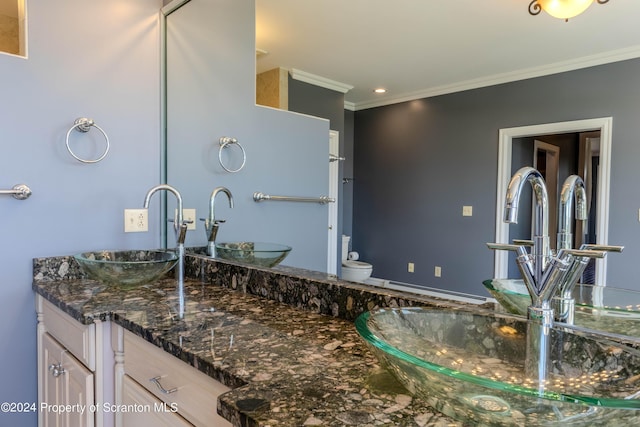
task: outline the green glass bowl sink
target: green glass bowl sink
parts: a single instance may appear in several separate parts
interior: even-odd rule
[[[577,284],[573,290],[572,296],[575,301],[574,324],[591,330],[640,338],[640,292],[614,287],[583,284]],[[489,292],[507,312],[526,316],[528,307],[532,303],[524,282],[520,279],[490,279],[482,283]]]
[[[126,287],[134,287],[149,283],[163,276],[179,261],[175,252],[155,250],[126,250],[116,251],[102,250],[104,251],[85,252],[73,256],[89,278],[108,284],[116,284]]]
[[[436,308],[387,308],[362,314],[356,321],[356,329],[383,366],[390,370],[409,392],[422,399],[439,411],[468,425],[479,426],[635,426],[640,425],[640,351],[610,340],[554,327],[549,330],[550,343],[549,374],[543,381],[525,373],[528,345],[531,341],[527,339],[528,320],[514,316],[483,314]]]
[[[216,256],[222,259],[264,267],[272,267],[277,265],[284,260],[292,249],[290,246],[273,243],[253,242],[226,242],[222,243],[216,243]]]

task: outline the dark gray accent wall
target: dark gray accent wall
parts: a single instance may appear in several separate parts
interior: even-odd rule
[[[481,281],[493,276],[493,254],[484,244],[494,240],[495,232],[498,133],[501,128],[613,116],[612,170],[610,194],[609,243],[626,245],[625,253],[609,256],[608,285],[640,290],[634,266],[640,254],[640,224],[637,217],[640,204],[640,178],[635,174],[640,156],[640,60],[636,59],[553,75],[355,112],[354,145],[354,189],[353,248],[361,253],[361,258],[373,264],[375,277],[476,294],[485,294]],[[462,217],[462,205],[473,205],[473,217]],[[442,278],[434,278],[434,266],[442,266]],[[407,273],[407,262],[415,262],[415,273]]]

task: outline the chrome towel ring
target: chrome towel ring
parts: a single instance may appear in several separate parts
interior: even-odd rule
[[[238,172],[245,166],[246,160],[246,153],[242,145],[238,142],[236,138],[228,137],[221,137],[219,140],[220,147],[218,156],[220,164],[226,172],[234,173]],[[222,153],[224,149],[232,145],[237,145],[240,149],[242,153],[243,158],[242,163],[239,168],[235,169],[231,169],[227,167],[224,163],[222,159]]]
[[[109,151],[110,147],[109,139],[105,131],[95,123],[92,119],[86,118],[77,118],[74,122],[74,124],[68,131],[66,135],[66,145],[67,149],[72,156],[79,161],[85,163],[95,163],[100,161],[106,156]],[[101,156],[95,159],[91,160],[83,159],[79,157],[71,150],[69,142],[69,138],[71,133],[74,129],[79,132],[85,133],[89,131],[91,127],[95,127],[101,132],[105,139],[106,143],[106,147],[104,151]]]

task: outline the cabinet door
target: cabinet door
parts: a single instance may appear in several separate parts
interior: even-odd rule
[[[54,368],[60,366],[62,355],[65,349],[60,345],[48,334],[44,333],[42,337],[42,358],[40,359],[42,364],[41,369],[42,374],[39,380],[39,386],[42,391],[42,402],[39,402],[39,408],[42,403],[50,405],[57,405],[61,402],[59,382],[59,376],[54,376]],[[58,422],[58,418],[56,413],[52,411],[43,410],[39,412],[40,421],[39,425],[43,427],[56,427],[63,425]]]
[[[43,403],[50,405],[70,405],[71,410],[67,412],[58,412],[46,409],[40,412],[41,422],[42,427],[94,427],[95,413],[90,409],[94,402],[94,376],[61,345],[52,337],[48,333],[44,333],[42,339],[42,378],[40,378],[40,386],[43,391]]]
[[[189,423],[176,413],[168,412],[164,412],[165,404],[159,400],[127,375],[123,376],[123,387],[122,402],[123,408],[122,413],[123,427],[158,427],[162,426],[171,427],[192,427],[192,424]]]
[[[64,426],[73,427],[94,427],[95,412],[90,409],[94,402],[94,375],[69,353],[65,352],[62,357],[62,366],[64,370],[64,374],[60,376],[62,396],[64,403],[78,409],[65,413],[63,417],[64,421]]]

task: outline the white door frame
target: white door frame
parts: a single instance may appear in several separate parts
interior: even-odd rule
[[[328,242],[327,265],[327,274],[337,275],[338,249],[338,203],[339,181],[339,161],[329,161],[329,188],[328,197],[335,201],[328,203]],[[329,155],[328,160],[333,154],[334,158],[339,158],[339,132],[330,129],[329,134]]]
[[[600,168],[597,192],[596,211],[596,231],[597,237],[596,244],[608,245],[609,202],[612,136],[612,117],[599,118],[499,129],[499,140],[496,212],[496,242],[503,243],[509,243],[509,225],[503,221],[504,204],[508,185],[511,175],[512,139],[529,136],[540,136],[550,134],[591,131],[600,129],[601,144],[599,168]],[[508,253],[504,251],[495,251],[494,266],[494,278],[508,278]],[[596,260],[595,284],[606,286],[606,258]]]

